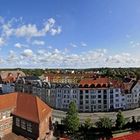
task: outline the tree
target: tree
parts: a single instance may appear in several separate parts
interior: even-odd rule
[[[79,126],[79,121],[78,114],[75,103],[73,102],[72,101],[69,105],[69,107],[68,111],[66,115],[65,122],[66,127],[69,133],[70,132],[72,134],[73,134],[78,130]]]
[[[120,129],[125,125],[125,119],[121,111],[119,111],[117,115],[116,123],[116,127]]]
[[[87,130],[91,128],[93,124],[94,123],[92,123],[90,118],[87,118],[84,123],[84,126]]]
[[[98,128],[105,129],[111,129],[112,125],[112,120],[110,118],[106,117],[103,117],[98,119],[100,120],[95,123],[95,124]]]

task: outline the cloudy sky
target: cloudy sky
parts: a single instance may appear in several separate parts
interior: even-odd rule
[[[0,0],[0,67],[17,67],[32,68],[36,67],[41,68],[78,68],[101,67],[140,67],[140,0]]]

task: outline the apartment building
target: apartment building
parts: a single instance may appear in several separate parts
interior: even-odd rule
[[[33,81],[32,88],[32,95],[38,96],[38,97],[46,103],[48,103],[50,106],[55,107],[56,105],[56,98],[55,94],[56,96],[55,91],[55,87],[54,89],[55,85],[53,84],[51,84],[48,82],[41,81],[43,82],[39,81],[35,81],[34,83]]]
[[[75,103],[77,107],[78,110],[79,108],[79,90],[78,85],[70,84],[57,84],[55,88],[56,94],[56,108],[61,109],[67,110],[69,107],[70,102],[73,102],[71,101],[75,102]]]
[[[11,94],[0,95],[0,101],[1,99],[0,106],[0,137],[2,137],[7,134],[13,132],[19,135],[21,135],[29,139],[36,140],[44,139],[50,136],[51,122],[51,108],[48,106],[38,98],[38,97],[27,94],[19,93],[9,93]]]
[[[72,100],[73,101],[75,102],[78,110],[82,112],[89,112],[110,111],[122,109],[124,110],[139,107],[140,102],[139,98],[140,96],[139,89],[140,91],[139,81],[131,80],[123,82],[111,79],[111,78],[106,77],[94,76],[95,77],[86,78],[82,79],[79,83],[80,84],[57,83],[52,83],[36,79],[28,81],[25,77],[24,79],[20,78],[19,77],[18,82],[16,82],[17,91],[22,91],[22,92],[26,91],[26,93],[32,94],[37,96],[46,103],[50,105],[51,107],[64,110],[68,109],[69,104]]]
[[[15,91],[18,92],[25,92],[31,94],[32,92],[32,86],[33,82],[40,81],[40,79],[38,77],[34,76],[23,76],[25,77],[20,77],[16,80],[15,85]]]
[[[124,98],[125,97],[122,97],[120,86],[121,84],[108,78],[104,77],[97,77],[99,78],[85,79],[81,80],[79,84],[79,89],[80,91],[79,98],[80,96],[79,100],[80,104],[79,105],[79,110],[85,112],[90,112],[107,111],[116,109],[120,109],[123,108],[125,103]]]
[[[140,80],[135,80],[137,81],[130,81],[129,83],[125,83],[125,88],[124,89],[125,95],[126,105],[126,109],[131,109],[136,108],[140,106]]]

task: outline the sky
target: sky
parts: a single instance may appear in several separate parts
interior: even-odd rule
[[[140,1],[138,0],[11,0],[13,1],[5,0],[0,0],[0,67],[3,68],[52,68],[80,68],[115,67],[140,67]]]

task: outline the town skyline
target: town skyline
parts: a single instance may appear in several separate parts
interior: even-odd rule
[[[33,0],[27,1],[28,0],[20,1],[16,0],[9,2],[8,0],[4,1],[0,0],[1,7],[0,12],[0,67],[3,68],[74,68],[86,68],[109,67],[140,67],[140,58],[139,54],[140,48],[140,43],[139,39],[140,35],[139,31],[140,27],[140,12],[139,8],[140,2],[136,0],[126,0],[122,1],[120,0],[116,1],[106,0],[101,2],[97,0],[77,1],[71,0],[73,1],[45,0],[37,0],[35,3]]]

